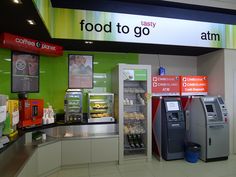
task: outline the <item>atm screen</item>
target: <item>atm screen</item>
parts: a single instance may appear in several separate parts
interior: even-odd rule
[[[167,111],[179,111],[180,110],[179,105],[177,101],[168,101],[167,103],[166,101]]]
[[[207,112],[214,112],[214,110],[212,105],[206,105]]]

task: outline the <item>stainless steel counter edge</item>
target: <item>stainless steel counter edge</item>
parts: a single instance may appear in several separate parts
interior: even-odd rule
[[[109,134],[105,134],[103,135],[93,135],[80,137],[76,136],[72,137],[53,137],[47,136],[47,139],[45,140],[41,140],[32,142],[32,145],[39,147],[40,147],[54,143],[61,141],[70,140],[74,140],[95,139],[112,138],[117,138],[119,137],[118,133],[117,135],[113,134],[107,135]]]

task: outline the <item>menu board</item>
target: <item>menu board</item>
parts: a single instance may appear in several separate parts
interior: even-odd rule
[[[69,69],[69,88],[74,89],[78,89],[89,88],[87,89],[93,88],[93,56],[89,55],[76,55],[73,54],[69,55],[68,63]]]
[[[162,75],[158,75],[156,76],[152,76],[152,95],[155,96],[179,96],[180,94],[179,76]]]
[[[181,95],[184,96],[201,95],[207,95],[208,93],[208,77],[206,76],[181,76]]]
[[[39,56],[37,55],[19,52],[12,52],[11,65],[11,91],[15,93],[28,92],[39,92]]]

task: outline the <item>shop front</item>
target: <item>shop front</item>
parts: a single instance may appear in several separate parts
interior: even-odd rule
[[[167,88],[163,91],[164,95],[158,95],[157,101],[162,107],[166,107],[166,112],[162,111],[162,115],[170,115],[172,119],[173,130],[176,130],[176,114],[182,122],[179,141],[184,142],[186,127],[185,102],[181,97],[210,95],[219,96],[223,98],[227,108],[223,117],[232,133],[233,124],[229,121],[234,113],[233,108],[234,96],[233,87],[235,78],[233,78],[235,49],[235,25],[214,23],[150,16],[82,10],[54,8],[49,6],[44,10],[49,1],[40,1],[34,0],[35,5],[39,12],[52,38],[58,39],[108,42],[149,44],[171,46],[194,47],[210,48],[217,51],[197,56],[178,55],[154,54],[107,52],[64,50],[60,46],[19,36],[14,40],[17,44],[11,41],[14,34],[3,34],[0,52],[0,78],[1,84],[0,93],[8,96],[1,99],[1,107],[5,109],[4,115],[3,137],[8,137],[1,150],[0,160],[6,158],[11,154],[23,151],[24,160],[13,168],[12,175],[25,176],[43,176],[51,173],[63,167],[69,166],[102,162],[113,162],[121,164],[137,160],[151,161],[153,151],[159,159],[171,160],[184,158],[183,151],[174,155],[168,152],[161,154],[160,147],[167,150],[170,144],[157,138],[168,139],[167,134],[158,129],[153,128],[156,122],[152,117],[154,110],[158,112],[158,106],[154,108],[152,87],[162,84],[151,77],[163,75],[172,77],[175,81],[168,82],[179,88],[176,84],[185,76],[203,76],[207,78],[207,90],[202,90],[195,87],[188,88],[194,90],[190,95],[183,95],[184,91],[176,90],[170,93]],[[7,105],[6,100],[19,100],[17,108],[11,111],[6,109]],[[1,171],[19,158],[15,156],[0,167]],[[225,136],[229,137],[230,149],[233,153],[233,136],[228,136],[228,129],[225,129]],[[162,122],[162,130],[169,126],[168,122]],[[9,123],[8,132],[4,131],[8,119]],[[159,143],[155,148],[152,143],[154,139]],[[224,155],[228,157],[229,153],[227,145]],[[65,19],[59,16],[63,11]],[[158,135],[152,135],[152,131],[156,131]],[[182,149],[177,146],[170,147],[175,149]],[[7,176],[8,171],[6,169],[3,175]],[[48,13],[52,14],[51,18],[47,18]],[[18,116],[19,122],[15,121]],[[213,103],[217,105],[218,101]]]

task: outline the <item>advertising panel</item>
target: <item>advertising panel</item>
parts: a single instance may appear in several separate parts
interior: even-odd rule
[[[74,89],[93,88],[93,56],[89,55],[74,55],[70,54],[68,59],[69,73],[69,88]]]
[[[128,80],[141,81],[146,81],[147,79],[147,71],[143,69],[135,69],[133,70],[124,70],[123,72],[123,76],[124,80]]]
[[[37,55],[19,52],[12,52],[11,66],[12,70],[11,75],[12,80],[11,87],[12,92],[16,93],[27,92],[39,92],[39,56]]]

